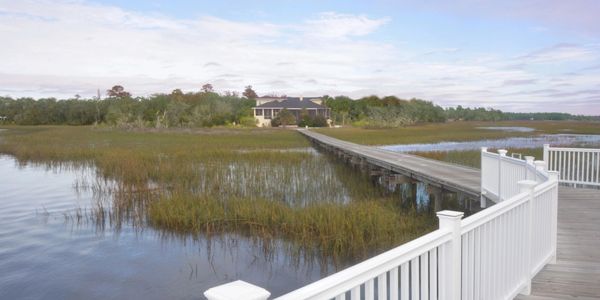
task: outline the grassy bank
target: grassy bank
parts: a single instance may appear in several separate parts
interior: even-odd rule
[[[528,121],[510,122],[453,122],[428,124],[386,129],[366,129],[355,127],[316,129],[319,132],[340,139],[367,145],[381,145],[427,143],[433,143],[443,141],[465,141],[523,136],[529,136],[541,134],[567,133],[580,134],[600,134],[600,123],[596,122],[554,121]],[[513,126],[534,128],[535,132],[511,132],[481,129],[477,127],[491,127],[493,126]]]
[[[412,239],[434,228],[436,223],[430,215],[418,215],[399,206],[398,200],[385,195],[382,190],[372,185],[367,178],[351,171],[348,166],[337,164],[324,155],[318,155],[306,149],[309,145],[306,139],[293,130],[265,129],[206,129],[177,131],[127,131],[104,128],[51,126],[47,127],[7,127],[7,131],[0,132],[0,153],[12,155],[23,163],[39,163],[54,167],[75,166],[94,166],[99,174],[94,182],[79,182],[77,188],[91,188],[100,199],[110,199],[111,203],[97,202],[94,219],[103,224],[109,222],[117,227],[124,221],[142,225],[149,225],[168,232],[209,236],[227,233],[243,234],[267,240],[284,240],[295,252],[310,253],[339,262],[357,260]]]

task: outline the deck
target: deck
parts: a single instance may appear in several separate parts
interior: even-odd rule
[[[434,160],[407,154],[390,151],[370,146],[366,146],[344,141],[311,131],[301,129],[299,131],[313,141],[325,146],[338,149],[355,156],[365,159],[369,163],[394,172],[405,175],[419,181],[451,191],[464,193],[475,198],[479,198],[480,194],[480,183],[481,179],[480,170],[449,163]]]
[[[562,186],[559,188],[558,215],[557,264],[549,264],[539,272],[532,282],[532,292],[530,296],[519,295],[516,299],[522,300],[563,299],[600,299],[600,189],[576,189]],[[328,147],[336,148],[365,159],[371,163],[431,184],[455,191],[465,192],[471,195],[478,195],[480,191],[480,171],[475,169],[401,153],[393,152],[370,146],[366,146],[340,140],[308,130],[300,130],[300,132],[315,142]]]
[[[533,279],[531,296],[519,296],[515,299],[523,300],[562,299],[600,299],[600,189],[578,189],[559,187],[558,214],[557,264],[549,264]]]

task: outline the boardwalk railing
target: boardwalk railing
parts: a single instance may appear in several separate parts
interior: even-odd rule
[[[559,175],[559,181],[563,183],[578,184],[585,185],[600,186],[600,149],[570,148],[555,148],[545,143],[544,148],[543,156],[549,170],[558,171]]]
[[[487,183],[486,189],[491,194],[497,195],[501,202],[462,220],[463,212],[438,211],[439,229],[405,244],[282,296],[276,299],[285,300],[310,299],[409,299],[511,299],[518,294],[530,292],[531,280],[544,265],[554,260],[556,255],[556,233],[558,178],[556,172],[545,172],[543,163],[536,167],[532,157],[522,161],[505,157],[507,152],[503,150],[498,154],[490,153],[485,150],[482,154],[482,177]],[[270,296],[270,292],[239,280],[207,290],[204,294],[209,299],[250,299],[263,300]]]
[[[518,182],[522,180],[532,180],[539,183],[548,180],[548,175],[545,169],[545,161],[534,161],[534,157],[530,156],[525,156],[525,160],[507,156],[507,150],[498,150],[498,154],[494,153],[488,152],[486,147],[481,147],[481,187],[482,195],[493,200],[497,203],[510,198],[520,193],[520,188]]]

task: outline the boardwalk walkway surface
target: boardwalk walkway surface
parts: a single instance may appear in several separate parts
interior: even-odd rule
[[[533,280],[531,296],[519,296],[515,299],[523,300],[562,299],[600,299],[600,189],[578,189],[559,187],[558,213],[557,263],[547,265]]]
[[[464,193],[476,198],[480,197],[480,171],[475,169],[402,153],[394,152],[370,146],[366,146],[340,140],[308,130],[298,130],[303,134],[312,140],[326,146],[333,147],[352,154],[366,159],[369,163],[382,167],[410,177],[416,180],[420,181],[452,191]]]
[[[576,189],[562,186],[559,188],[558,215],[557,264],[548,264],[532,281],[532,292],[530,296],[517,296],[518,300],[595,299],[600,299],[600,189]],[[326,146],[337,148],[366,159],[370,163],[407,175],[418,180],[440,185],[451,190],[467,192],[473,195],[478,195],[480,191],[480,171],[478,170],[419,157],[411,155],[393,152],[370,146],[360,145],[340,140],[307,130],[299,131],[314,141]]]

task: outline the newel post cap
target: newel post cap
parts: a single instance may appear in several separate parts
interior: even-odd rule
[[[538,160],[534,162],[535,165],[537,169],[539,169],[544,170],[546,166],[546,162],[541,160]]]
[[[557,171],[548,171],[549,178],[553,180],[559,180],[559,172]]]
[[[481,152],[487,152],[488,148],[489,147],[481,147]]]
[[[506,156],[506,155],[508,151],[504,149],[499,149],[498,152],[500,155],[501,156]]]
[[[215,287],[209,289],[204,292],[204,296],[208,298],[208,300],[235,300],[239,299],[256,300],[267,300],[271,294],[266,290],[262,288],[246,282],[241,280],[238,280],[233,282],[228,283]]]
[[[527,163],[533,165],[534,163],[535,157],[531,156],[526,156],[524,157]]]
[[[518,182],[519,187],[521,192],[530,191],[534,189],[534,188],[537,184],[537,182],[532,180],[522,180]]]
[[[460,219],[463,217],[464,213],[462,212],[447,210],[443,210],[436,213],[436,214],[438,218],[451,219]]]

